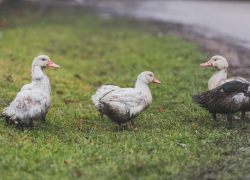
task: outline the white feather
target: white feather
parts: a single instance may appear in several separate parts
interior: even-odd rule
[[[120,88],[116,86],[110,85],[103,86],[92,96],[92,100],[97,110],[102,114],[104,114],[114,121],[118,123],[124,123],[134,118],[139,115],[142,111],[146,109],[150,106],[152,102],[152,98],[151,93],[148,87],[148,83],[154,82],[155,79],[153,73],[148,71],[145,71],[139,75],[136,84],[135,88]],[[156,82],[160,83],[159,81]]]
[[[36,121],[47,114],[49,110],[51,102],[50,96],[51,92],[51,87],[49,79],[45,73],[43,72],[42,67],[46,66],[46,62],[41,60],[37,60],[37,58],[44,58],[42,57],[49,59],[49,57],[43,55],[38,57],[33,61],[32,66],[32,83],[24,85],[21,89],[21,90],[17,95],[16,97],[10,105],[10,106],[4,109],[3,116],[4,116],[8,118],[12,121],[16,123],[17,122],[21,124],[24,124],[29,125],[34,121]],[[36,62],[41,64],[37,65]]]

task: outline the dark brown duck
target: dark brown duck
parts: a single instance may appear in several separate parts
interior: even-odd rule
[[[233,113],[240,111],[244,112],[249,111],[250,111],[250,83],[246,83],[238,81],[234,80],[236,81],[231,81],[224,84],[216,88],[202,93],[198,95],[194,95],[193,97],[193,101],[197,103],[203,108],[204,108],[210,112],[210,113],[214,113],[227,114],[227,116],[229,124],[232,124],[232,119]]]

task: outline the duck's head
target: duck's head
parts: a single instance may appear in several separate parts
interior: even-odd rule
[[[146,84],[153,83],[162,83],[155,78],[153,73],[149,71],[145,71],[140,74],[139,75],[137,79],[139,81],[141,81]]]
[[[48,56],[44,55],[41,55],[37,57],[33,60],[32,67],[41,67],[39,68],[43,69],[47,67],[53,67],[60,68],[60,66],[52,62]]]
[[[210,66],[216,68],[217,70],[221,70],[226,69],[230,66],[229,65],[227,61],[224,57],[217,55],[215,56],[214,56],[207,62],[200,65],[203,66]]]

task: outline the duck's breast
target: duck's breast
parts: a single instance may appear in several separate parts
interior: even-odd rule
[[[47,108],[49,101],[50,103],[50,98],[46,97],[42,92],[34,90],[29,90],[25,91],[20,91],[14,101],[10,104],[10,108],[14,110],[15,111],[15,115],[19,120],[23,121],[31,119],[38,119],[43,115],[46,113],[46,106]]]

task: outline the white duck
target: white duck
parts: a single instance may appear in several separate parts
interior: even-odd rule
[[[227,78],[227,70],[229,66],[228,62],[227,61],[224,57],[217,55],[215,56],[214,56],[207,62],[200,65],[203,66],[208,66],[216,68],[217,70],[209,80],[208,83],[208,90],[210,90],[214,89],[219,86],[227,82],[236,81],[238,81],[243,83],[247,83],[249,82],[245,79],[241,77],[237,77]],[[212,113],[213,120],[216,121],[216,113]],[[242,115],[241,118],[244,119],[245,117],[245,111],[242,111]]]
[[[148,84],[153,82],[156,83],[161,83],[160,81],[156,80],[153,73],[149,71],[146,71],[141,73],[138,77],[134,88],[121,88],[117,86],[109,85],[104,85],[92,96],[92,100],[96,108],[100,113],[102,118],[104,114],[110,118],[111,120],[120,125],[127,122],[131,120],[131,127],[133,128],[134,124],[134,120],[139,114],[150,106],[152,102],[152,96]]]
[[[47,67],[60,67],[52,62],[49,57],[45,55],[37,56],[33,61],[32,66],[32,83],[27,85],[23,86],[21,90],[17,95],[13,102],[11,103],[9,107],[5,108],[3,113],[2,113],[1,117],[5,117],[8,124],[12,124],[14,123],[18,124],[17,127],[28,126],[32,125],[36,127],[37,125],[37,121],[41,118],[43,123],[45,123],[47,114],[49,110],[51,102],[50,96],[51,92],[51,85],[48,76],[44,73],[43,69]]]

